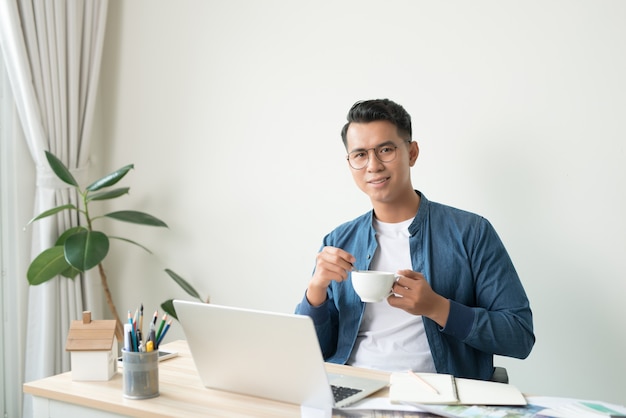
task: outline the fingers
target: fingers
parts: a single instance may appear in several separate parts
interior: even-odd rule
[[[390,305],[402,308],[413,313],[420,302],[424,297],[424,291],[428,292],[430,287],[423,274],[409,270],[401,270],[397,271],[398,277],[392,288],[393,295],[391,295],[389,301]]]
[[[447,299],[435,293],[423,274],[409,270],[401,270],[397,273],[399,277],[391,290],[395,293],[388,298],[388,303],[392,306],[402,309],[409,313],[416,315],[423,315],[429,317],[442,326],[446,323],[449,310],[449,303]]]
[[[349,271],[351,271],[356,260],[351,254],[341,249],[333,247],[324,247],[321,252],[317,254],[315,275],[327,281],[342,281],[346,279]]]
[[[402,295],[406,294],[410,291],[416,289],[423,284],[419,282],[427,283],[425,280],[425,276],[421,273],[415,272],[411,270],[399,270],[397,273],[398,276],[394,284],[393,289],[394,293]]]
[[[318,255],[318,259],[321,255],[322,258],[331,263],[335,264],[341,268],[348,271],[352,270],[354,264],[356,260],[354,256],[346,251],[339,248],[333,247],[324,247],[322,251]]]
[[[392,289],[393,294],[387,298],[389,305],[403,310],[414,315],[423,315],[435,321],[440,326],[444,328],[447,322],[450,309],[450,301],[446,298],[434,292],[430,285],[422,274],[418,273],[412,274],[403,271],[404,274],[398,278]]]
[[[425,280],[425,276],[421,273],[413,271],[414,270],[405,269],[403,270],[398,270],[397,275],[401,277],[399,278],[418,280]]]

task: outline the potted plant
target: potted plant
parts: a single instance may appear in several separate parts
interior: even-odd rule
[[[85,272],[97,266],[106,301],[110,311],[116,322],[116,336],[119,342],[123,340],[123,326],[113,301],[102,262],[108,253],[111,240],[119,240],[136,245],[150,253],[152,252],[144,246],[130,239],[108,235],[104,232],[94,228],[94,224],[100,219],[105,218],[149,226],[167,227],[164,221],[144,212],[129,210],[111,212],[95,217],[90,211],[90,204],[113,199],[127,194],[131,188],[125,187],[109,189],[120,181],[135,165],[127,165],[99,179],[82,189],[68,169],[55,155],[46,151],[45,154],[50,167],[58,178],[75,189],[79,197],[79,205],[67,204],[50,209],[33,218],[28,224],[66,210],[76,211],[84,222],[80,225],[69,228],[60,235],[53,246],[41,252],[31,263],[27,272],[27,278],[30,285],[39,285],[59,275],[73,279],[80,273]],[[191,296],[203,302],[196,290],[185,280],[169,268],[164,271]],[[171,299],[161,304],[162,309],[172,317],[177,318]]]

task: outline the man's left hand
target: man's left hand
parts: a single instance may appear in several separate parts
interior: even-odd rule
[[[448,317],[450,306],[449,300],[434,292],[422,273],[411,271],[413,270],[400,270],[396,273],[401,277],[397,279],[392,288],[393,294],[388,297],[388,302],[391,306],[399,308],[414,315],[423,315],[437,322],[441,327],[445,327]]]

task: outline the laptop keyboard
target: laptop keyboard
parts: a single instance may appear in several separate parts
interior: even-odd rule
[[[335,401],[336,402],[338,402],[356,393],[361,392],[361,390],[348,387],[339,386],[331,385],[331,387]]]

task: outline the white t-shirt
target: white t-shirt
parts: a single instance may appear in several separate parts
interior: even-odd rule
[[[391,307],[386,300],[376,303],[366,303],[365,311],[353,350],[347,364],[359,367],[371,368],[389,371],[402,371],[411,370],[421,372],[436,372],[432,356],[425,332],[422,317],[410,314],[401,309]],[[401,269],[412,269],[409,245],[409,235],[408,228],[411,223],[412,219],[398,223],[384,223],[374,219],[373,226],[377,233],[378,247],[371,264],[370,270],[390,271],[394,273]]]

